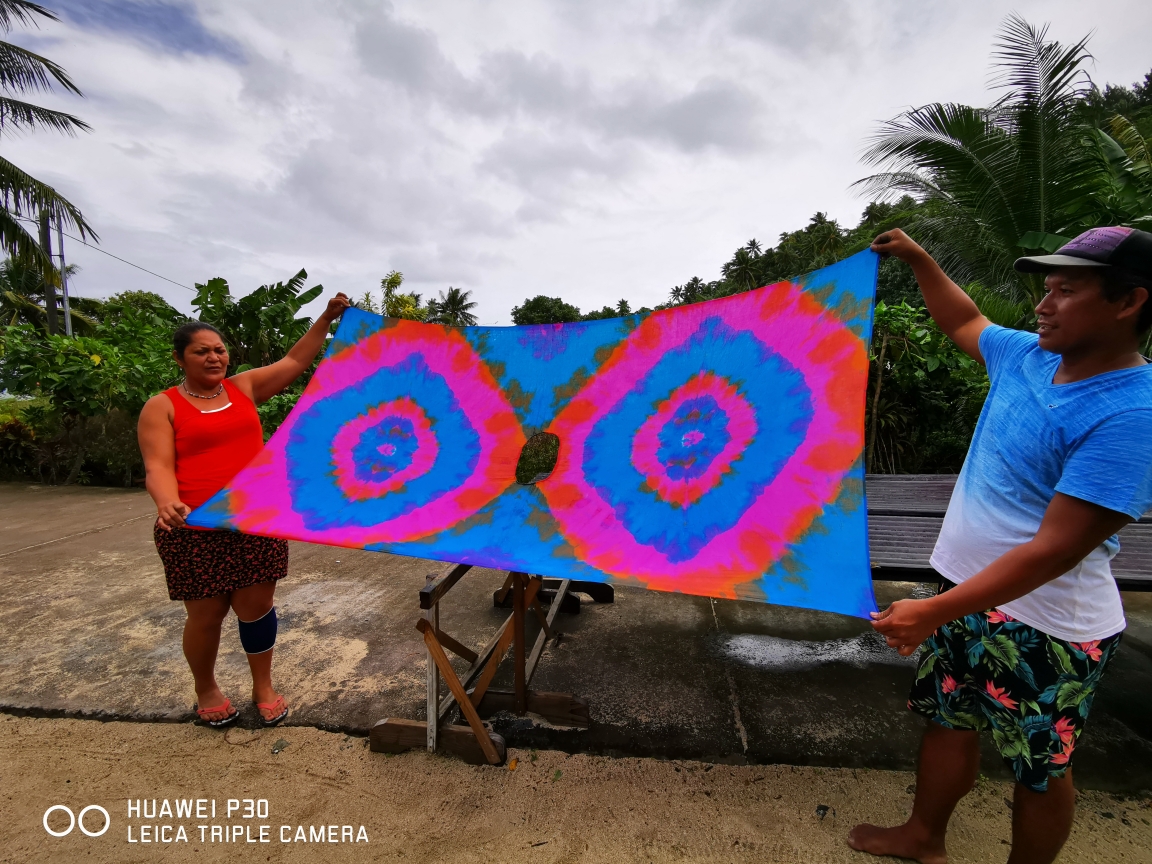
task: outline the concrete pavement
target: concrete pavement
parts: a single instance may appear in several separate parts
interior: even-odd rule
[[[591,702],[592,729],[572,730],[498,714],[493,723],[513,746],[714,761],[905,769],[913,767],[921,723],[903,707],[913,667],[880,645],[864,621],[824,613],[617,588],[615,604],[598,605],[585,598],[580,615],[559,617],[562,638],[547,649],[532,686],[582,695]],[[180,647],[183,607],[168,600],[152,539],[153,506],[143,491],[0,484],[0,710],[12,713],[152,721],[190,720],[193,692]],[[424,577],[441,564],[381,554],[292,543],[290,573],[276,594],[282,625],[276,664],[277,683],[291,703],[293,724],[360,733],[385,716],[423,719],[425,656],[414,622]],[[1131,627],[1099,694],[1077,757],[1079,786],[1128,792],[1152,787],[1152,595],[1125,595]],[[468,645],[480,644],[493,634],[507,613],[492,608],[491,596],[504,574],[478,569],[468,574],[443,603],[441,626]],[[218,666],[221,685],[254,723],[245,660],[230,618]],[[907,595],[915,585],[878,585],[881,603]],[[984,771],[993,776],[1006,776],[999,759],[988,749]]]

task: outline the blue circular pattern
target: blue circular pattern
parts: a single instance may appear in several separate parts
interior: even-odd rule
[[[611,506],[637,542],[651,546],[676,563],[694,558],[712,538],[734,526],[746,509],[758,498],[803,441],[813,413],[811,394],[799,370],[748,332],[735,331],[718,318],[709,318],[679,347],[667,353],[592,429],[585,443],[582,465],[586,479]],[[661,499],[631,462],[631,443],[636,431],[670,393],[701,372],[711,372],[738,386],[755,412],[757,435],[717,486],[686,508]],[[696,444],[675,442],[677,424],[669,423],[661,430],[659,458],[681,459],[685,464],[673,467],[685,472],[702,472],[724,445],[709,446],[707,435],[727,426],[727,417],[717,404],[717,411],[686,423],[681,438],[694,429],[705,435]],[[700,459],[687,465],[693,447],[699,447]],[[702,358],[709,360],[707,367],[701,367]]]
[[[728,429],[728,416],[712,396],[703,396],[688,400],[677,409],[673,417],[658,433],[660,444],[657,454],[658,461],[666,467],[668,477],[673,480],[693,479],[703,474],[731,439]]]
[[[312,405],[293,426],[286,448],[289,484],[294,507],[311,530],[348,526],[369,527],[390,521],[457,489],[474,473],[482,450],[479,436],[464,413],[444,378],[430,369],[420,356],[415,354],[392,366],[384,367],[360,381]],[[331,461],[316,454],[328,454],[338,430],[364,413],[366,406],[379,405],[414,393],[420,393],[420,406],[430,420],[440,451],[431,470],[405,484],[404,494],[387,494],[364,500],[350,501],[338,486]],[[386,420],[362,434],[358,448],[381,444],[397,444],[389,435]],[[391,457],[377,451],[373,459],[376,466],[394,465],[397,471],[413,458],[411,452],[399,447]],[[360,475],[358,479],[379,480],[387,478]]]
[[[418,448],[418,441],[411,419],[391,415],[385,417],[378,423],[363,432],[354,448],[355,472],[358,479],[368,482],[375,482],[387,479],[409,465]]]

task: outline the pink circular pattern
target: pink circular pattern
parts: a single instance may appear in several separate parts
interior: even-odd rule
[[[232,481],[229,497],[232,527],[239,531],[333,545],[355,547],[412,541],[431,536],[471,516],[515,483],[515,466],[526,439],[514,411],[486,365],[457,329],[397,320],[385,328],[324,359],[295,408],[260,454]],[[295,426],[315,406],[378,373],[381,369],[398,365],[415,356],[448,382],[461,410],[479,436],[482,456],[470,475],[450,493],[418,505],[398,517],[373,524],[347,524],[321,528],[309,527],[292,496],[287,451]]]
[[[796,283],[781,282],[752,293],[651,314],[615,349],[582,391],[570,401],[547,429],[564,441],[553,476],[538,485],[577,559],[618,579],[630,579],[648,588],[736,599],[737,586],[755,582],[796,542],[838,492],[842,478],[861,454],[864,407],[857,383],[867,372],[867,348],[861,339]],[[749,333],[800,371],[812,396],[814,412],[805,439],[770,484],[731,529],[716,535],[691,559],[676,562],[635,539],[613,507],[586,479],[583,462],[588,434],[664,356],[685,343],[708,318],[719,318],[736,331]]]
[[[682,506],[691,505],[717,485],[756,436],[757,426],[754,412],[737,387],[722,377],[710,372],[702,372],[675,389],[639,429],[632,441],[632,464],[643,474],[648,485],[665,501]],[[703,396],[711,396],[727,415],[730,440],[702,474],[695,477],[676,479],[669,476],[667,467],[660,461],[658,454],[661,445],[659,434],[674,418],[677,411],[687,402]],[[704,436],[694,428],[684,435],[684,444],[697,444]]]
[[[365,500],[403,489],[404,484],[428,472],[435,463],[440,447],[426,414],[410,397],[402,397],[373,407],[356,419],[341,427],[332,442],[331,455],[337,484],[349,500]],[[402,418],[411,422],[417,441],[417,449],[408,465],[382,480],[366,481],[357,477],[354,450],[365,432],[385,422],[390,418]],[[390,456],[396,452],[393,445],[386,444],[380,448],[383,455]]]

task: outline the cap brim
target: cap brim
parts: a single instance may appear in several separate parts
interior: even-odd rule
[[[1033,273],[1042,272],[1061,267],[1083,267],[1106,268],[1111,265],[1089,259],[1066,255],[1055,254],[1051,255],[1022,257],[1014,261],[1014,269],[1019,272],[1028,272]]]

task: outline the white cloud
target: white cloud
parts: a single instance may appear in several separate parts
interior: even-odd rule
[[[805,4],[788,0],[652,0],[645,2],[328,2],[317,0],[134,0],[125,11],[101,0],[65,0],[63,23],[16,37],[67,67],[89,98],[51,100],[91,122],[93,133],[69,140],[42,134],[5,143],[9,158],[56,186],[84,209],[109,251],[187,285],[223,274],[239,294],[304,268],[330,289],[362,294],[395,267],[424,295],[453,285],[474,291],[482,321],[509,323],[508,309],[542,291],[593,309],[627,296],[634,306],[662,301],[671,287],[695,274],[710,279],[734,248],[753,236],[768,244],[819,210],[853,223],[863,206],[848,187],[866,172],[857,159],[871,130],[907,106],[935,100],[984,101],[990,47],[1005,11],[998,3],[920,4],[899,0]],[[1144,2],[1029,2],[1016,6],[1032,22],[1052,21],[1052,36],[1068,41],[1095,29],[1096,80],[1130,84],[1152,67],[1145,39],[1152,13]],[[106,294],[126,287],[156,289],[187,309],[189,293],[71,243],[68,256],[84,268],[75,286],[81,293]]]

